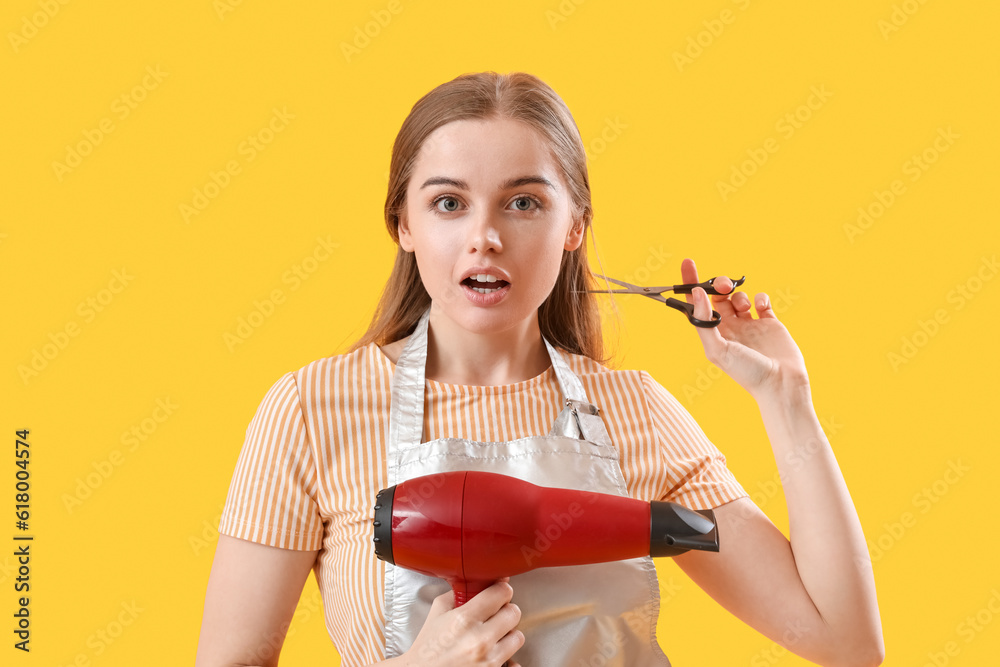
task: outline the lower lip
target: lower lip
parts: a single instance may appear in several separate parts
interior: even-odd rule
[[[483,306],[491,306],[500,302],[506,295],[510,288],[510,283],[490,293],[481,293],[464,284],[460,284],[464,293],[469,300],[476,305]]]

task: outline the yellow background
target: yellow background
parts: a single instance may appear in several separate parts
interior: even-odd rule
[[[3,268],[2,424],[8,446],[0,474],[4,543],[0,564],[0,660],[6,664],[192,664],[220,511],[247,425],[265,392],[282,373],[343,350],[364,331],[395,254],[381,218],[392,141],[412,103],[436,85],[470,70],[529,71],[551,84],[571,108],[589,150],[600,273],[647,284],[678,283],[681,259],[696,258],[702,276],[747,274],[746,291],[767,291],[806,357],[815,399],[872,547],[889,665],[989,665],[1000,651],[1000,606],[995,513],[997,331],[1000,284],[990,267],[1000,247],[996,193],[998,48],[996,2],[849,1],[831,4],[716,0],[679,3],[576,1],[482,3],[397,0],[330,4],[211,0],[157,3],[8,0],[0,14],[0,151],[0,262]],[[623,298],[618,342],[620,368],[646,368],[687,406],[773,521],[787,532],[785,497],[773,484],[776,467],[753,400],[706,361],[695,332],[680,315],[649,300]],[[725,612],[667,560],[657,562],[663,578],[681,588],[662,608],[660,641],[675,665],[805,665]],[[32,518],[31,654],[13,650],[13,444],[17,428],[31,428]],[[339,664],[323,624],[315,580],[310,576],[282,656],[285,665]],[[225,338],[277,290],[282,300],[243,343],[228,346]],[[232,160],[239,169],[196,216],[181,213]],[[877,209],[878,196],[892,203],[864,229],[857,227],[858,207]],[[736,169],[754,173],[724,198],[718,188]],[[77,146],[85,154],[70,171],[53,166]],[[121,616],[130,622],[110,644],[99,639]],[[65,503],[89,477],[98,484],[76,505]],[[325,261],[311,261],[320,239],[337,246]],[[272,140],[252,156],[244,142],[256,135]],[[293,116],[267,136],[276,109]],[[926,153],[933,163],[914,173],[912,158]],[[299,284],[289,277],[297,266],[313,269]],[[122,441],[131,428],[146,429],[142,441]],[[177,407],[159,423],[157,401]],[[769,145],[766,163],[742,165]],[[800,114],[793,133],[781,119]]]

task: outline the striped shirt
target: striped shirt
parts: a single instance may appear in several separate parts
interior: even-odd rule
[[[236,464],[219,527],[222,534],[280,548],[319,551],[314,571],[324,604],[326,628],[345,666],[367,665],[384,659],[384,563],[374,556],[371,525],[375,493],[387,486],[386,455],[393,363],[374,342],[351,353],[321,358],[279,378],[266,393],[247,429],[246,438]],[[628,495],[645,500],[672,500],[693,509],[711,509],[747,494],[726,466],[725,459],[679,402],[645,371],[610,370],[590,358],[561,351],[571,370],[579,376],[590,402],[598,406],[613,444],[618,450]],[[514,384],[493,386],[452,385],[426,379],[423,433],[425,441],[448,437],[482,441],[505,441],[547,433],[564,405],[554,368],[550,367],[538,376]]]

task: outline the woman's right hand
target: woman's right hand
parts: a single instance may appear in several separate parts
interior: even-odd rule
[[[510,602],[514,591],[509,583],[509,577],[504,577],[477,595],[456,610],[452,591],[436,597],[423,626],[410,649],[401,656],[401,662],[408,667],[428,666],[441,667],[500,667],[524,644],[524,634],[516,629],[521,617],[520,609]],[[520,667],[518,663],[510,662],[508,667]]]

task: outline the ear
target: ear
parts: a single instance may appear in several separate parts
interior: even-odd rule
[[[574,220],[574,224],[567,235],[564,249],[568,251],[573,251],[580,247],[580,246],[583,241],[585,228],[583,222],[578,220]]]
[[[413,252],[413,241],[409,229],[405,211],[403,211],[399,216],[399,222],[397,230],[397,234],[399,239],[399,244],[402,249],[407,252]]]

